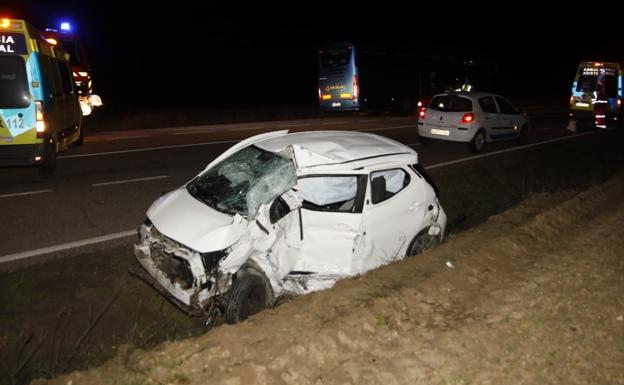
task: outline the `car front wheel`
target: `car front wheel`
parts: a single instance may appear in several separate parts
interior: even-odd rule
[[[246,269],[239,274],[230,291],[226,305],[225,312],[225,321],[229,324],[233,324],[245,320],[251,315],[255,314],[268,307],[273,303],[273,293],[267,278],[261,273],[254,269]]]

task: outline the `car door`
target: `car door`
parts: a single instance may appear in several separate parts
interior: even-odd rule
[[[421,226],[427,210],[423,199],[422,183],[418,183],[419,177],[404,167],[382,168],[371,172],[368,192],[364,209],[364,223],[366,248],[367,252],[357,263],[361,273],[404,257],[407,247]]]
[[[500,128],[495,135],[490,137],[494,140],[507,139],[515,137],[519,131],[520,120],[521,116],[519,112],[509,101],[504,98],[499,96],[495,96],[496,101],[500,112]]]
[[[486,131],[487,137],[490,138],[499,134],[501,129],[504,129],[501,120],[497,104],[496,104],[493,96],[486,96],[478,98],[478,102],[482,112],[480,114],[479,121],[481,125]]]
[[[293,270],[304,272],[338,275],[351,275],[355,273],[353,262],[362,251],[362,210],[366,188],[367,174],[363,173],[310,175],[300,177],[295,188],[302,203],[301,209],[301,247],[300,256]]]

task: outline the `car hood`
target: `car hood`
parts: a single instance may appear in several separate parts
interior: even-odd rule
[[[192,249],[201,253],[225,249],[237,241],[245,231],[247,220],[239,215],[231,215],[220,212],[210,207],[191,196],[184,187],[164,195],[152,204],[147,212],[147,216],[158,231],[164,235]]]

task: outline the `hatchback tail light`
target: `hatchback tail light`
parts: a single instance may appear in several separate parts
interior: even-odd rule
[[[419,119],[425,119],[426,117],[426,109],[424,108],[420,110],[419,115]]]
[[[470,123],[472,123],[475,119],[475,115],[472,113],[466,113],[462,116],[461,120],[461,124]]]

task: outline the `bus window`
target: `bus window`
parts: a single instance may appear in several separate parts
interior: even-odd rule
[[[0,108],[4,109],[15,108],[27,108],[30,104],[30,94],[29,90],[25,64],[24,60],[18,56],[0,56],[0,91]]]
[[[322,50],[320,55],[321,65],[324,68],[334,68],[341,67],[347,65],[350,59],[351,51],[346,47],[344,48],[330,48]]]

